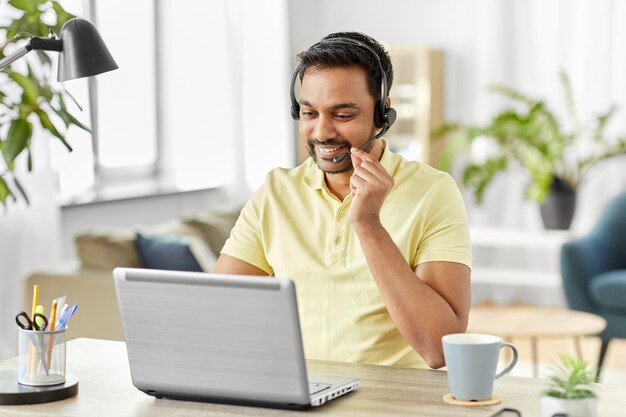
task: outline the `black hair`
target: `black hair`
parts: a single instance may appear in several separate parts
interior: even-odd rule
[[[306,70],[310,67],[321,69],[339,67],[359,66],[364,69],[367,75],[368,89],[374,98],[378,99],[380,95],[381,77],[380,71],[381,65],[386,75],[388,95],[393,82],[393,68],[389,54],[381,44],[370,36],[357,32],[336,32],[326,36],[306,50],[297,55],[300,61],[299,66],[299,77],[301,82]],[[370,48],[380,58],[380,65],[376,62],[375,58],[368,49],[349,43],[341,43],[339,39],[351,39]],[[335,38],[339,42],[332,42]]]

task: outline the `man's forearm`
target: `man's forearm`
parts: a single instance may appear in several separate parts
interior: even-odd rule
[[[462,303],[446,299],[450,289],[448,277],[443,277],[442,282],[433,281],[431,286],[413,271],[383,226],[379,222],[361,227],[354,227],[370,269],[393,321],[403,336],[431,367],[436,368],[444,366],[441,337],[446,334],[466,331],[469,304],[469,289],[467,289],[467,301]],[[469,286],[469,269],[459,264],[462,270],[467,269],[467,286]],[[436,276],[443,271],[434,271]]]

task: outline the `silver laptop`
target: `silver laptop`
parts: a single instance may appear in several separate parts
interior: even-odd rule
[[[299,409],[319,405],[356,389],[360,382],[353,379],[327,377],[307,379],[307,370],[304,357],[294,283],[290,280],[271,277],[244,276],[123,268],[117,268],[113,271],[118,302],[122,319],[133,383],[141,391],[157,397]]]

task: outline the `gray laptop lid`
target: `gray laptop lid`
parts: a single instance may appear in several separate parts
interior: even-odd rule
[[[118,301],[122,318],[133,382],[138,389],[153,395],[237,402],[242,400],[263,403],[282,403],[290,405],[308,405],[310,400],[294,286],[290,280],[270,277],[253,277],[183,272],[117,268],[114,273]]]

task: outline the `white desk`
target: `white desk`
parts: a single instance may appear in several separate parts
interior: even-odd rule
[[[0,416],[24,417],[45,416],[104,416],[127,417],[214,416],[278,416],[289,415],[302,417],[306,414],[337,416],[370,416],[455,417],[490,416],[503,406],[518,408],[525,417],[540,415],[539,393],[544,388],[547,381],[537,379],[506,376],[496,381],[494,392],[502,398],[503,404],[495,406],[468,408],[446,404],[440,399],[448,392],[447,374],[443,371],[323,362],[309,362],[309,369],[315,372],[354,377],[361,379],[361,387],[356,391],[323,406],[304,412],[171,400],[159,400],[142,393],[132,385],[125,347],[125,343],[92,339],[78,339],[68,343],[68,371],[79,377],[80,382],[78,395],[72,398],[51,403],[21,406],[4,406],[0,408]],[[626,409],[626,387],[596,384],[596,389],[600,397],[599,415],[605,417],[623,416]],[[0,362],[0,369],[11,369],[17,367],[17,359],[11,359]]]

